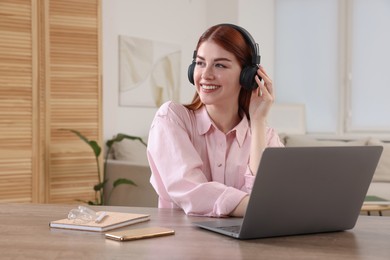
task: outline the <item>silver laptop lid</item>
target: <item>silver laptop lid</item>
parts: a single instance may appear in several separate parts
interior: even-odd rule
[[[378,162],[383,149],[381,146],[349,146],[347,147],[300,147],[268,148],[264,151],[239,237],[243,239],[287,235],[326,232],[350,229],[354,227]]]

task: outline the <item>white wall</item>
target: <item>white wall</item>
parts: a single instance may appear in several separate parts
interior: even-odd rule
[[[118,35],[124,35],[140,37],[153,40],[178,44],[182,46],[182,61],[180,101],[185,103],[190,101],[194,93],[193,86],[187,81],[187,69],[192,60],[192,54],[198,39],[205,29],[214,24],[225,22],[240,24],[249,30],[256,41],[260,41],[262,64],[266,64],[268,72],[272,75],[273,69],[273,0],[163,0],[102,0],[103,70],[103,108],[104,136],[105,140],[120,132],[132,135],[146,136],[155,113],[156,109],[152,108],[132,107],[120,107],[118,103]]]
[[[102,0],[103,32],[103,47],[103,105],[104,139],[110,138],[119,132],[135,135],[143,136],[147,135],[150,124],[156,110],[152,108],[132,107],[120,107],[118,101],[119,87],[118,82],[118,66],[119,62],[118,57],[118,35],[124,35],[133,36],[170,43],[177,43],[182,45],[182,53],[183,71],[185,67],[184,64],[191,62],[191,50],[196,40],[196,36],[204,27],[202,23],[206,18],[203,10],[205,9],[205,1],[191,1],[171,0],[167,1],[141,0]],[[182,81],[181,100],[189,100],[191,90],[183,76]],[[197,19],[193,19],[192,13],[197,14]],[[185,54],[188,53],[188,57],[187,61]]]
[[[248,30],[259,45],[259,49],[261,57],[261,63],[265,68],[269,76],[273,79],[274,71],[274,60],[275,52],[274,33],[275,27],[274,8],[275,4],[274,0],[239,0],[238,19],[238,24]]]

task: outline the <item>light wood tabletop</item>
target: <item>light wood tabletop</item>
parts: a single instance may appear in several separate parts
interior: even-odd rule
[[[101,210],[151,214],[150,221],[122,228],[115,230],[158,226],[171,228],[175,230],[175,235],[133,241],[121,242],[105,239],[104,233],[58,229],[49,228],[49,221],[66,218],[68,212],[78,205],[18,204],[0,204],[0,259],[70,259],[74,260],[89,259],[314,259],[390,259],[390,217],[360,216],[356,225],[352,230],[340,232],[249,240],[238,240],[200,229],[194,226],[192,222],[208,219],[203,217],[187,216],[180,210],[149,208],[119,207],[91,207],[96,210]]]
[[[371,212],[375,212],[378,213],[379,216],[381,216],[384,214],[382,213],[390,210],[390,205],[371,204],[364,204],[362,207],[361,211],[367,213],[367,215],[371,215]]]

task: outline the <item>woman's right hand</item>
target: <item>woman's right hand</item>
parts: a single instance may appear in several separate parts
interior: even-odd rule
[[[255,79],[259,87],[252,91],[251,102],[250,101],[249,111],[251,122],[255,123],[258,122],[265,122],[267,118],[269,112],[274,101],[274,93],[273,89],[272,80],[271,80],[262,66],[259,66]],[[264,80],[260,81],[259,76]]]

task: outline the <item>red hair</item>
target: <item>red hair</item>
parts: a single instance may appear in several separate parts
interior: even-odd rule
[[[242,69],[245,65],[250,65],[252,60],[252,52],[251,47],[247,44],[245,39],[241,33],[233,27],[228,25],[215,25],[204,32],[199,39],[196,47],[196,51],[203,42],[208,41],[212,41],[227,51],[233,54],[236,58],[240,64]],[[249,120],[249,104],[252,91],[244,88],[241,88],[238,101],[239,103],[239,109],[244,111]],[[191,103],[184,106],[189,109],[194,110],[198,109],[204,105],[201,101],[199,96],[197,92],[196,92]]]

